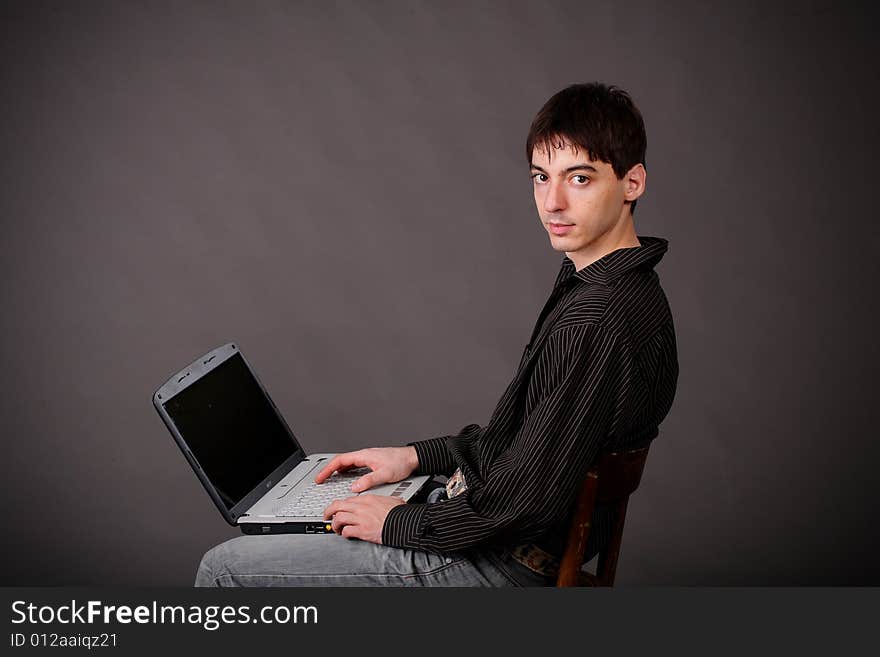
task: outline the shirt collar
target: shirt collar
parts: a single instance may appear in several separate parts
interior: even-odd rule
[[[641,246],[622,248],[612,251],[589,265],[577,271],[572,260],[566,254],[563,258],[557,282],[557,286],[566,282],[571,277],[582,282],[608,284],[626,272],[635,269],[652,269],[662,258],[668,247],[668,241],[664,238],[637,235]]]

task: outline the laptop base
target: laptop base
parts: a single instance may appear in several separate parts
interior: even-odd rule
[[[243,534],[252,535],[287,534],[322,534],[333,533],[328,522],[316,522],[312,523],[270,523],[266,524],[256,523],[245,523],[239,525]]]

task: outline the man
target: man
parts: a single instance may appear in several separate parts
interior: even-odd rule
[[[375,485],[399,481],[416,472],[450,476],[438,500],[406,504],[397,498],[364,494],[332,502],[323,513],[336,534],[320,535],[242,536],[215,547],[203,557],[196,585],[411,585],[540,586],[554,583],[577,488],[601,451],[641,445],[654,438],[673,401],[678,373],[673,319],[654,267],[668,248],[666,239],[636,235],[632,213],[646,186],[644,122],[629,95],[616,87],[595,83],[570,86],[553,96],[534,118],[525,148],[538,212],[553,249],[565,253],[554,288],[539,317],[514,377],[486,426],[467,425],[458,434],[413,442],[404,447],[371,448],[337,455],[314,480],[320,484],[335,472],[363,466],[371,470],[353,483],[352,492],[359,493]],[[587,556],[592,557],[604,544],[614,517],[600,506],[594,514]]]

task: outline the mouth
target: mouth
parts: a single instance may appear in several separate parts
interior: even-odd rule
[[[548,224],[550,232],[556,235],[563,235],[567,233],[574,228],[574,224],[566,224],[553,222],[549,222]]]

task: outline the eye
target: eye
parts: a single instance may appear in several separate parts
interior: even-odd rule
[[[547,176],[545,174],[541,173],[535,173],[530,176],[535,182],[546,182],[546,180]]]
[[[573,179],[582,179],[576,181],[580,184],[585,184],[590,181],[588,177],[584,175],[579,174],[574,176],[573,175]]]

